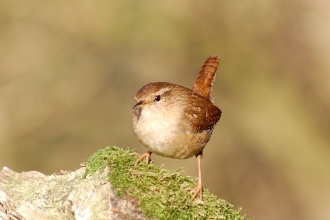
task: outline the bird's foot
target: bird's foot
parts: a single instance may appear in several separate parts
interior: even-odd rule
[[[200,195],[200,197],[201,201],[202,199],[203,188],[202,183],[198,183],[196,187],[194,188],[190,188],[189,190],[193,192],[194,192],[191,198],[191,202],[192,201],[198,196],[196,195]]]
[[[149,151],[141,155],[137,153],[135,153],[133,154],[138,156],[140,157],[136,160],[135,165],[135,166],[139,164],[143,159],[147,159],[146,160],[147,165],[151,160],[151,156],[152,152]]]

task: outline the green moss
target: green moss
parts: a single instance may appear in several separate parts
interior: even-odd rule
[[[100,169],[104,169],[107,165],[110,169],[109,180],[116,189],[119,196],[124,196],[125,192],[129,195],[140,199],[140,208],[146,215],[152,218],[163,219],[226,219],[245,220],[245,216],[240,215],[240,210],[234,210],[232,205],[223,200],[219,199],[213,195],[206,189],[203,191],[203,202],[198,199],[192,202],[190,201],[191,193],[187,188],[193,188],[196,183],[196,179],[183,175],[182,169],[178,169],[173,171],[163,169],[152,164],[148,164],[141,162],[138,166],[134,167],[137,157],[131,154],[135,151],[131,149],[126,150],[116,147],[107,147],[97,152],[87,160],[86,175],[91,175]]]

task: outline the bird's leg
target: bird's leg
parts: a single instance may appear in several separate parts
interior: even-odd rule
[[[198,161],[198,169],[199,175],[198,182],[196,187],[191,190],[195,192],[194,193],[192,197],[191,198],[192,202],[199,193],[201,201],[202,199],[202,190],[203,192],[202,179],[201,164],[203,152],[202,150],[200,153],[196,154],[196,157]]]
[[[147,165],[150,161],[151,159],[151,155],[152,153],[153,152],[149,151],[143,154],[136,160],[135,165],[135,166],[139,164],[143,159],[147,159],[146,160]]]

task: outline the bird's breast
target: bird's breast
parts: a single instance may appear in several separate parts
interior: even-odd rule
[[[197,134],[190,131],[188,122],[183,121],[183,110],[179,109],[171,109],[171,111],[159,111],[159,108],[146,108],[144,107],[139,109],[134,109],[132,124],[133,130],[139,141],[154,153],[166,157],[181,159],[189,158],[202,150],[206,144],[200,141],[204,134],[200,133]]]

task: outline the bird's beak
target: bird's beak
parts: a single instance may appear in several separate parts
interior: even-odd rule
[[[136,106],[137,107],[143,104],[144,102],[142,100],[138,102],[133,106],[133,110]]]

